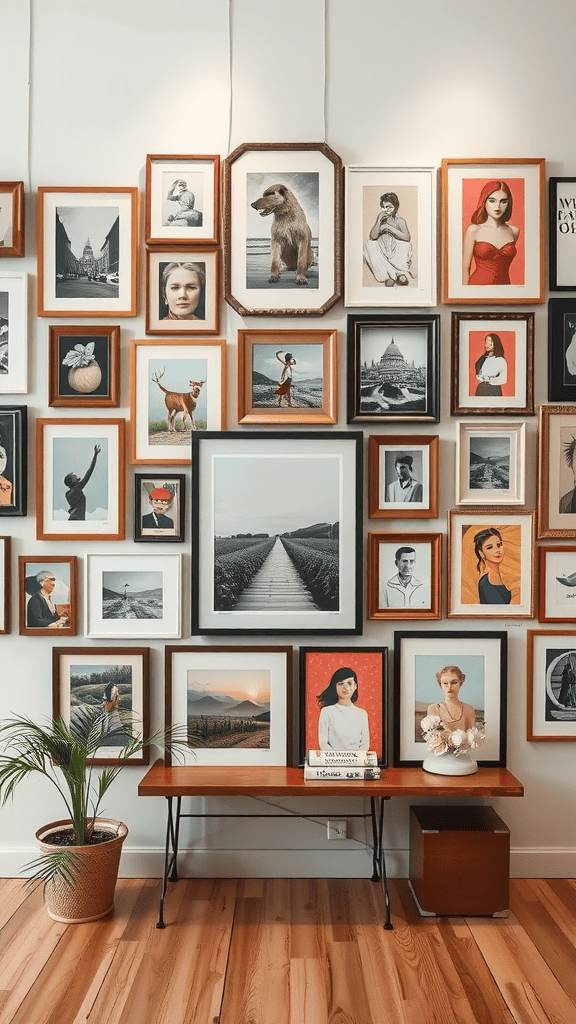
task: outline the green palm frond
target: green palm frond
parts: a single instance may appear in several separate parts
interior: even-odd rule
[[[60,881],[72,888],[76,880],[78,871],[74,851],[68,848],[56,850],[39,856],[24,866],[23,871],[31,871],[32,873],[26,884],[31,886],[40,882],[45,890],[48,885]]]

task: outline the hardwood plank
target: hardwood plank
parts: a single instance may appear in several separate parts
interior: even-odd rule
[[[291,895],[289,925],[290,960],[323,960],[326,956],[325,930],[322,909],[322,905],[327,903],[327,890],[326,881],[319,879],[293,879],[291,886]]]
[[[26,884],[22,879],[13,878],[1,879],[2,885],[0,892],[0,929],[2,929],[12,916],[26,900],[35,900],[34,904],[42,902],[42,896],[39,890],[37,895],[33,895],[34,891],[29,889]]]
[[[329,965],[330,985],[328,996],[328,1018],[330,1022],[336,1021],[340,1024],[382,1024],[381,1011],[377,1018],[372,1016],[364,982],[359,952],[354,944],[349,945],[339,941],[327,942],[327,953]]]
[[[552,913],[536,898],[528,900],[523,897],[526,888],[535,896],[535,892],[530,886],[524,887],[514,886],[511,890],[511,908],[519,922],[556,978],[561,981],[564,991],[574,1002],[576,1008],[576,949],[573,942],[564,933]]]
[[[303,958],[291,960],[289,980],[290,992],[290,1016],[273,1023],[280,1024],[304,1024],[308,1022],[315,1024],[330,1024],[328,1014],[328,994],[329,988],[328,965],[326,958]]]

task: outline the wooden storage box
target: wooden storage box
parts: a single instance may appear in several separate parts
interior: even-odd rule
[[[510,831],[491,806],[411,806],[410,811],[410,848],[409,881],[421,915],[473,915],[506,916],[509,908],[509,875]]]

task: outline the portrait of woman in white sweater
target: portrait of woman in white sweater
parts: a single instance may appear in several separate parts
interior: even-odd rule
[[[356,673],[351,668],[341,667],[334,672],[328,686],[316,698],[321,709],[318,724],[318,747],[322,750],[368,750],[370,746],[369,723],[367,711],[357,706],[358,694],[358,681]]]

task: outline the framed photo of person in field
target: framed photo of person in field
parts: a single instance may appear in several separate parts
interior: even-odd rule
[[[362,434],[358,432],[309,432],[296,435],[278,431],[255,435],[238,432],[192,433],[192,634],[229,634],[360,633],[362,628],[362,543],[359,511],[362,506]]]

